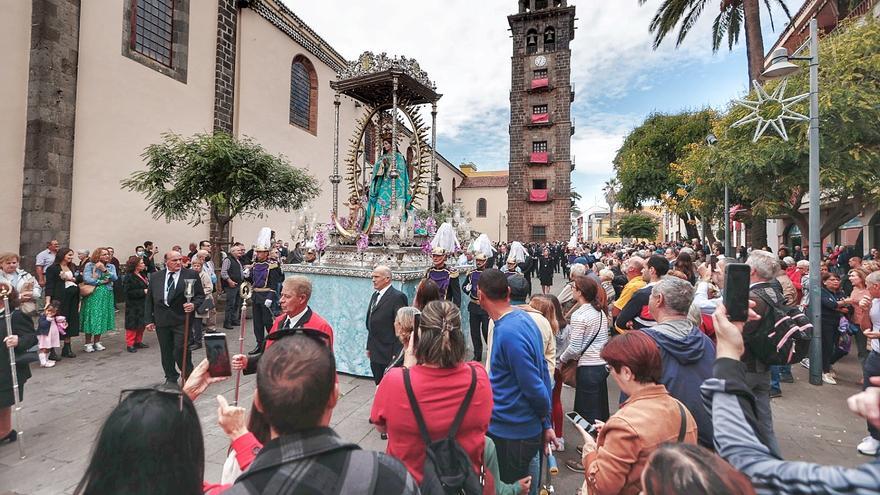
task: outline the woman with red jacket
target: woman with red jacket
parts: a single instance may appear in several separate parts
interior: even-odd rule
[[[453,303],[446,301],[432,301],[422,310],[421,323],[412,335],[414,352],[418,364],[410,368],[393,368],[385,375],[376,392],[370,419],[379,431],[388,435],[387,453],[401,460],[419,484],[423,482],[426,445],[421,433],[406,390],[405,375],[410,379],[412,391],[432,442],[446,437],[470,387],[474,384],[474,391],[463,420],[455,436],[456,440],[467,453],[477,476],[484,468],[485,437],[490,422],[493,404],[492,391],[486,370],[478,363],[464,363],[464,357],[466,352],[459,311]],[[490,495],[495,493],[493,480],[487,476],[483,494]]]

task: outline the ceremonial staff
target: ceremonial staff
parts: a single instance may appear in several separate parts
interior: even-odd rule
[[[239,354],[244,355],[244,337],[246,328],[247,314],[247,302],[251,299],[252,289],[251,283],[243,282],[240,286],[240,295],[242,300],[241,313],[241,320],[239,342]],[[236,373],[234,396],[233,406],[238,406],[240,383],[242,370],[238,369]]]
[[[182,353],[181,374],[181,390],[183,387],[187,378],[186,373],[188,341],[190,326],[190,318],[191,312],[185,312],[184,332]],[[195,279],[186,279],[184,293],[187,303],[190,304],[194,294],[194,287]]]
[[[21,427],[21,417],[20,419],[21,405],[19,399],[19,385],[17,375],[15,353],[13,347],[8,347],[11,375],[13,385],[14,407],[12,411],[12,415],[13,423],[17,431],[17,435],[20,459],[25,459],[24,441],[23,440],[24,433]],[[8,296],[10,291],[10,287],[4,284],[0,284],[0,295],[3,299],[4,309],[4,317],[6,324],[6,336],[12,336],[12,322]]]

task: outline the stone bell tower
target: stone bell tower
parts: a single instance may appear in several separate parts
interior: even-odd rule
[[[570,236],[570,175],[573,168],[570,152],[570,144],[574,129],[570,111],[574,96],[570,80],[571,53],[568,45],[574,36],[575,6],[567,6],[567,0],[518,0],[518,13],[508,16],[513,41],[511,90],[510,95],[510,144],[508,202],[508,239],[524,241],[546,241],[567,240]]]

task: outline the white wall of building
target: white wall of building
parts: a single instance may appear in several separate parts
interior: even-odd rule
[[[470,224],[471,230],[480,233],[486,233],[492,241],[503,241],[508,240],[507,225],[508,220],[507,213],[507,187],[482,187],[480,188],[461,188],[456,191],[457,201],[461,209],[471,219]],[[487,201],[486,217],[477,217],[477,200],[484,197]]]
[[[3,13],[0,17],[0,38],[3,42],[3,48],[0,52],[0,131],[0,181],[2,188],[0,199],[0,251],[17,251],[19,247],[19,238],[21,218],[23,171],[27,114],[29,59],[30,49],[31,1],[13,1],[4,3]]]

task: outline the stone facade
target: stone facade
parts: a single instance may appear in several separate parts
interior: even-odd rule
[[[27,116],[23,176],[20,235],[20,253],[36,253],[43,249],[48,239],[57,239],[65,246],[70,238],[71,203],[74,149],[80,0],[33,0],[31,16],[32,21],[27,102]],[[32,270],[33,257],[27,256],[22,259],[25,269]]]
[[[558,0],[547,7],[535,6],[541,2],[522,0],[519,13],[508,17],[513,39],[513,50],[510,101],[511,106],[509,181],[508,196],[509,239],[525,241],[546,241],[566,239],[570,236],[570,184],[571,163],[570,144],[573,131],[570,110],[573,94],[570,81],[570,55],[569,42],[573,38],[575,9]],[[534,142],[546,142],[548,164],[531,164],[530,157]],[[545,202],[530,202],[529,195],[536,181],[545,181],[549,196]],[[546,105],[549,118],[547,123],[532,123],[531,117],[535,105]],[[531,81],[540,77],[535,74],[535,70],[546,70],[547,87],[532,90]],[[539,39],[533,48],[527,47],[527,36],[533,29]],[[555,33],[553,45],[544,42],[544,33],[551,28]],[[543,57],[543,66],[537,63],[538,57]],[[540,235],[541,226],[545,235]]]
[[[236,5],[236,0],[218,0],[218,7],[216,63],[215,72],[215,88],[214,119],[213,126],[215,131],[233,133],[233,129],[235,90],[235,71],[237,24],[238,17]]]

